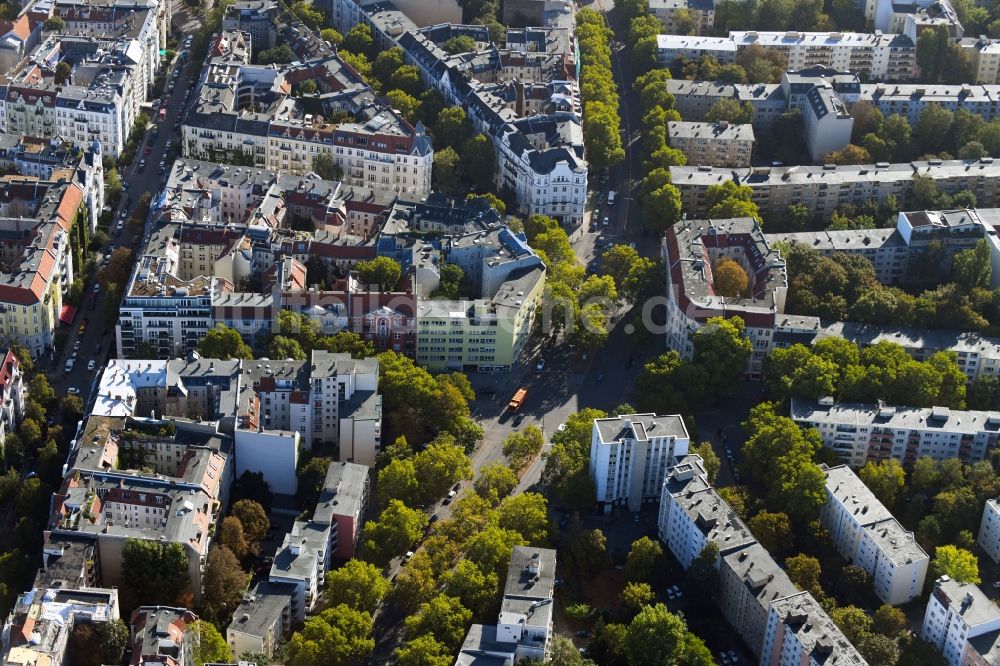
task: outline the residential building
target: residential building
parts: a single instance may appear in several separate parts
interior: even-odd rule
[[[960,583],[945,576],[937,580],[928,601],[921,632],[921,638],[930,643],[942,654],[949,666],[990,663],[982,657],[990,653],[997,638],[1000,634],[1000,607],[975,585],[968,583]]]
[[[899,34],[836,32],[802,32],[794,31],[732,31],[726,37],[710,37],[670,34],[658,35],[658,61],[663,66],[668,66],[680,56],[691,61],[703,56],[715,57],[721,63],[733,63],[739,52],[753,46],[758,46],[769,52],[779,53],[786,58],[788,70],[795,71],[821,66],[840,71],[852,72],[868,80],[906,81],[916,77],[916,45],[912,38]],[[677,2],[666,0],[672,5]]]
[[[749,166],[755,138],[751,124],[731,124],[726,121],[714,123],[670,121],[667,127],[667,140],[669,145],[684,152],[688,164],[698,165],[703,164],[736,167]]]
[[[868,663],[848,640],[811,594],[807,592],[800,593],[772,601],[770,606],[767,628],[765,632],[760,663],[778,666],[798,666],[804,664],[822,664],[842,666],[862,666]]]
[[[920,408],[877,404],[837,403],[831,398],[822,398],[817,402],[792,400],[791,418],[804,427],[816,428],[824,443],[855,469],[869,463],[893,458],[908,468],[920,457],[930,457],[938,461],[955,458],[969,464],[986,459],[1000,441],[1000,412],[952,410],[946,407]]]
[[[952,112],[963,109],[988,121],[998,116],[997,102],[1000,97],[1000,86],[993,81],[985,81],[983,86],[971,82],[958,85],[936,84],[908,84],[868,83],[862,85],[859,100],[870,102],[886,116],[896,114],[905,116],[910,123],[915,126],[923,110],[929,106],[936,105]]]
[[[69,638],[77,624],[103,624],[117,619],[120,613],[117,589],[62,587],[35,587],[18,597],[3,627],[3,646],[2,663],[6,665],[22,664],[33,665],[70,663],[73,656],[68,648]]]
[[[57,321],[63,314],[63,298],[68,292],[74,277],[70,232],[79,217],[78,211],[84,200],[84,191],[76,182],[60,181],[43,181],[26,177],[10,177],[0,185],[0,195],[2,199],[0,229],[8,238],[3,251],[5,268],[0,273],[0,330],[6,339],[16,341],[25,347],[33,358],[39,358],[52,348]]]
[[[898,33],[907,34],[915,44],[922,29],[944,26],[948,29],[950,37],[960,39],[964,36],[964,31],[956,13],[949,0],[905,0],[901,1],[883,0],[865,0],[866,18],[873,21],[875,29],[888,33]]]
[[[854,119],[836,92],[827,84],[813,86],[807,94],[807,105],[802,115],[804,126],[804,139],[811,159],[814,163],[826,161],[828,155],[845,147],[851,142]]]
[[[251,160],[254,166],[294,174],[314,172],[314,160],[320,156],[327,158],[341,171],[343,183],[418,198],[426,197],[431,190],[432,145],[421,124],[411,125],[399,112],[376,103],[373,91],[356,72],[333,54],[322,59],[277,66],[249,65],[241,59],[226,61],[219,56],[207,62],[201,76],[197,99],[185,117],[182,144],[185,157],[215,161],[233,156]],[[328,122],[322,114],[313,112],[311,103],[296,91],[304,81],[312,81],[326,101],[329,116],[340,110],[354,119],[346,122]]]
[[[984,552],[995,562],[1000,562],[1000,503],[995,499],[990,499],[985,502],[979,530],[977,534],[977,542]]]
[[[222,31],[235,31],[247,33],[251,38],[252,53],[256,55],[260,52],[274,48],[277,35],[276,27],[278,14],[278,4],[272,0],[239,0],[227,7],[222,19],[221,27]]]
[[[683,419],[679,415],[661,416],[651,413],[624,415],[594,420],[590,453],[590,475],[595,480],[597,500],[607,513],[617,506],[627,506],[628,510],[638,512],[644,504],[660,502],[661,490],[667,469],[688,452],[690,441]]]
[[[694,335],[710,318],[739,316],[744,322],[746,334],[753,344],[753,352],[747,366],[747,374],[751,377],[761,376],[763,360],[775,343],[775,332],[784,311],[787,286],[785,261],[763,234],[757,221],[751,218],[719,220],[682,220],[668,229],[663,239],[662,254],[667,270],[667,311],[666,328],[667,346],[687,359],[694,358]],[[742,267],[750,279],[749,296],[729,297],[717,294],[713,273],[715,265],[722,259],[732,259]]]
[[[724,555],[720,555],[719,570],[719,587],[716,600],[726,620],[750,648],[754,655],[760,655],[763,649],[763,642],[767,627],[771,601],[797,595],[799,591],[763,546],[756,542],[747,546],[731,550]]]
[[[193,646],[190,640],[189,630],[191,625],[198,621],[199,617],[188,609],[160,606],[142,606],[132,612],[129,622],[131,638],[131,651],[130,666],[191,666],[195,663],[192,654]]]
[[[957,43],[968,59],[975,73],[974,82],[978,84],[985,84],[994,85],[1000,83],[1000,40],[980,36],[978,37],[966,37]]]
[[[1000,224],[1000,209],[984,209],[945,211],[902,211],[897,214],[896,226],[891,228],[764,234],[770,242],[797,243],[812,249],[827,257],[840,253],[863,256],[871,262],[879,282],[888,285],[901,284],[910,278],[911,260],[915,263],[931,243],[942,252],[942,270],[949,271],[955,253],[973,248],[984,239],[990,246],[991,266],[1000,271],[1000,242],[992,231],[994,225]],[[991,271],[990,285],[994,288],[1000,285],[1000,276],[994,277]]]
[[[699,556],[709,542],[718,545],[720,557],[753,544],[756,540],[744,523],[708,482],[701,458],[695,455],[688,455],[669,465],[662,487],[658,520],[658,535],[684,569],[688,569]]]
[[[714,27],[715,21],[715,3],[711,0],[650,0],[648,7],[649,13],[658,18],[663,24],[665,31],[670,34],[681,34],[684,28],[693,28],[694,34],[701,35],[710,33]],[[678,13],[682,10],[686,10],[692,25],[688,26],[686,22],[682,24],[679,20],[685,15]]]
[[[854,649],[808,592],[800,592],[784,571],[758,542],[728,504],[712,487],[700,456],[687,454],[669,469],[663,484],[657,534],[685,570],[690,567],[710,542],[717,547],[718,588],[704,592],[714,596],[725,618],[750,648],[761,664],[864,664]],[[808,627],[787,612],[792,605],[806,611]]]
[[[754,202],[764,216],[782,213],[791,205],[804,205],[815,218],[827,220],[843,204],[859,204],[872,200],[881,200],[893,195],[898,201],[907,201],[911,195],[915,175],[929,178],[941,192],[952,194],[962,191],[970,191],[985,208],[999,204],[1000,162],[995,163],[991,157],[978,160],[935,160],[888,164],[761,167],[735,169],[695,166],[670,167],[671,181],[681,192],[683,207],[692,215],[706,214],[705,195],[708,187],[730,181],[750,187]]]
[[[514,546],[512,553],[499,614],[496,625],[472,625],[455,662],[457,666],[471,666],[485,662],[508,665],[524,660],[540,661],[546,658],[553,629],[553,616],[556,558],[556,550],[522,546]]]
[[[291,630],[291,615],[290,611],[292,591],[292,587],[288,584],[260,581],[251,588],[233,614],[231,622],[227,629],[226,639],[234,655],[242,655],[248,653],[272,656],[277,645],[289,635]]]
[[[329,466],[313,518],[317,522],[336,526],[337,540],[336,546],[331,554],[334,558],[347,560],[354,556],[370,494],[369,467],[353,463],[333,461]]]
[[[43,21],[33,21],[26,12],[13,19],[0,22],[0,69],[5,72],[10,71],[19,62],[28,55],[37,44],[42,36]]]
[[[906,531],[868,488],[847,465],[832,467],[821,465],[826,476],[827,501],[820,513],[820,520],[829,532],[837,550],[845,559],[865,569],[870,575],[875,594],[885,603],[896,606],[906,604],[921,595],[929,563],[929,557],[915,540],[913,533]]]
[[[25,405],[25,386],[23,380],[23,375],[18,358],[9,347],[3,353],[2,361],[0,361],[0,444],[4,441],[8,433],[17,431],[24,413]]]

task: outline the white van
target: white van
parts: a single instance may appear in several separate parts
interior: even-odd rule
[[[75,358],[71,358],[66,361],[65,367],[64,369],[67,374],[73,371],[75,363]]]
[[[616,191],[609,191],[607,197],[607,203],[609,206],[614,205],[616,195]]]

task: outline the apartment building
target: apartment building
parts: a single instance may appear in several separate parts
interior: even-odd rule
[[[789,70],[794,71],[820,66],[840,71],[849,71],[871,80],[904,81],[914,78],[917,74],[915,41],[902,34],[835,32],[800,32],[795,30],[783,32],[751,31],[731,31],[727,37],[695,37],[667,34],[658,36],[658,60],[662,66],[669,66],[678,56],[691,60],[704,56],[714,57],[722,63],[733,62],[740,51],[755,46],[783,55],[787,60]]]
[[[885,603],[896,606],[909,602],[921,595],[929,563],[929,557],[915,540],[912,532],[906,531],[851,469],[846,464],[832,468],[822,465],[826,480],[827,501],[821,511],[820,520],[829,532],[837,550],[845,559],[863,568],[870,574],[875,593]]]
[[[251,36],[252,51],[255,56],[260,52],[274,48],[277,34],[275,28],[278,16],[278,4],[272,0],[239,0],[227,7],[222,19],[221,27],[222,31],[235,31],[247,33]]]
[[[751,124],[731,124],[726,121],[714,123],[670,121],[667,127],[667,140],[669,145],[684,152],[688,164],[697,165],[703,164],[736,167],[749,166],[755,138]]]
[[[0,189],[3,202],[0,206],[0,229],[8,239],[2,251],[4,268],[0,275],[0,328],[5,338],[19,342],[37,359],[53,346],[55,328],[63,310],[63,299],[74,279],[70,233],[79,216],[78,211],[84,200],[84,192],[76,182],[60,181],[45,181],[24,177],[5,180]]]
[[[1000,439],[1000,413],[992,412],[952,410],[946,407],[920,408],[858,403],[838,403],[829,398],[822,398],[817,402],[793,400],[791,416],[800,426],[818,429],[825,445],[832,449],[850,466],[859,468],[869,461],[875,462],[891,458],[909,468],[917,458],[927,456],[939,461],[955,457],[969,464],[987,458]]]
[[[681,34],[681,27],[688,27],[679,22],[681,9],[686,11],[693,25],[694,34],[701,35],[710,33],[714,26],[715,20],[715,3],[710,0],[651,0],[648,4],[648,11],[662,22],[665,30],[668,34]]]
[[[990,499],[985,503],[977,538],[977,542],[985,553],[995,562],[1000,562],[1000,503],[995,499]]]
[[[780,664],[790,666],[821,663],[834,664],[865,664],[856,651],[809,593],[800,591],[710,484],[701,458],[696,455],[686,455],[669,468],[663,484],[658,521],[658,536],[684,568],[689,568],[708,543],[713,543],[719,548],[717,589],[704,591],[713,595],[727,621],[750,648],[761,664]],[[791,607],[800,612],[789,613]]]
[[[8,432],[17,432],[25,407],[25,386],[23,380],[23,374],[17,356],[8,348],[3,353],[2,361],[0,361],[0,444],[4,441]]]
[[[329,466],[314,515],[315,521],[336,526],[337,542],[332,552],[332,557],[345,560],[353,558],[370,495],[369,466],[354,463],[333,461]]]
[[[885,163],[843,166],[830,165],[816,166],[764,167],[733,169],[699,166],[670,167],[671,181],[681,192],[682,203],[691,216],[706,214],[705,195],[710,186],[732,181],[750,188],[754,200],[763,216],[781,213],[793,204],[803,205],[818,219],[828,220],[840,205],[849,203],[856,205],[872,200],[882,200],[891,195],[904,202],[910,198],[915,175],[933,180],[939,191],[949,194],[967,190],[975,195],[977,202],[986,207],[997,206],[1000,165],[991,158],[976,160],[935,160],[893,164]]]
[[[760,376],[764,357],[774,345],[775,333],[784,310],[787,285],[785,262],[763,233],[757,221],[749,217],[724,220],[682,220],[667,230],[663,240],[662,253],[667,269],[667,313],[666,330],[667,346],[688,359],[693,358],[694,350],[693,336],[710,318],[738,316],[744,321],[746,334],[754,346],[747,370],[748,377]],[[750,279],[749,296],[734,298],[719,295],[714,287],[713,268],[723,258],[735,261],[743,267]]]
[[[185,157],[214,162],[242,155],[256,166],[294,174],[313,172],[316,157],[328,157],[342,173],[343,183],[418,198],[430,194],[433,148],[420,123],[414,128],[399,112],[375,102],[375,95],[362,78],[335,55],[326,58],[276,67],[246,64],[241,58],[226,62],[219,57],[207,62],[201,75],[198,97],[184,121],[182,145]],[[296,92],[303,82],[312,81],[326,101],[327,115],[340,110],[354,117],[350,122],[331,122],[322,114],[314,111],[312,102]]]
[[[687,453],[690,441],[683,419],[678,415],[664,416],[648,413],[625,415],[595,420],[593,424],[590,461],[590,473],[595,482],[598,503],[608,512],[619,506],[627,506],[629,511],[638,512],[643,505],[660,501],[660,494],[667,469]]]
[[[879,109],[885,116],[896,114],[905,116],[910,123],[915,126],[921,114],[928,106],[935,105],[953,112],[959,109],[964,109],[987,120],[997,117],[1000,98],[1000,86],[991,81],[984,84],[965,83],[952,85],[940,84],[909,84],[871,83],[862,85],[859,99],[869,102]]]
[[[674,464],[669,464],[662,487],[658,520],[658,536],[685,569],[689,568],[710,541],[720,547],[720,557],[754,544],[756,540],[743,522],[708,482],[700,457],[692,455],[681,458]]]
[[[844,322],[837,322],[818,327],[803,341],[808,343],[828,337],[835,337],[847,339],[862,347],[866,347],[882,341],[892,342],[899,345],[916,360],[924,360],[938,351],[952,351],[956,353],[959,366],[971,381],[984,376],[996,376],[1000,371],[1000,340],[983,336],[978,333],[943,329],[894,328]]]
[[[992,85],[1000,83],[1000,40],[992,39],[982,36],[977,37],[966,37],[957,43],[972,65],[975,74],[973,79],[975,83]]]
[[[405,13],[385,4],[365,4],[340,0],[334,15],[340,16],[344,30],[360,22],[370,26],[378,48],[401,47],[408,63],[417,67],[426,84],[441,93],[447,103],[464,107],[475,129],[491,138],[497,158],[497,188],[511,188],[523,213],[549,215],[570,226],[582,225],[586,195],[588,166],[583,152],[582,113],[576,81],[579,67],[574,38],[545,38],[543,51],[541,40],[535,40],[537,56],[528,48],[523,48],[521,36],[515,32],[512,50],[488,43],[474,53],[451,55],[439,45],[454,33],[483,34],[479,26],[432,26],[421,30]],[[528,90],[540,96],[538,103],[532,105]],[[544,27],[565,29],[559,22]],[[530,89],[523,81],[526,74],[531,84]]]
[[[192,654],[193,648],[190,627],[199,620],[198,616],[188,609],[162,606],[143,606],[133,610],[129,620],[131,657],[129,666],[192,666],[195,662]]]
[[[71,662],[74,656],[69,640],[77,623],[97,625],[118,619],[120,610],[117,589],[62,587],[36,587],[18,597],[3,627],[2,664],[59,664]]]
[[[471,666],[485,662],[511,664],[525,660],[543,660],[548,653],[550,639],[553,633],[553,617],[556,559],[556,550],[516,545],[512,552],[497,622],[493,625],[472,624],[455,662],[456,666]]]
[[[922,30],[945,27],[950,37],[959,41],[964,35],[964,29],[953,6],[949,0],[906,0],[894,2],[890,0],[866,0],[866,17],[872,20],[876,29],[888,33],[898,33],[908,36],[915,44]]]
[[[271,657],[279,643],[289,635],[291,630],[291,596],[294,588],[288,584],[259,581],[250,589],[234,612],[226,633],[226,640],[234,655],[261,654]]]
[[[41,38],[43,22],[39,21],[32,21],[30,16],[26,13],[12,20],[5,20],[0,26],[0,68],[5,72],[10,70],[21,60],[31,52]]]
[[[775,600],[770,605],[767,628],[763,640],[761,663],[777,666],[798,666],[802,664],[834,664],[846,666],[861,666],[868,663],[847,639],[810,593],[801,592],[795,595]]]
[[[917,259],[932,242],[943,253],[942,268],[948,270],[955,253],[973,248],[982,240],[986,240],[991,250],[991,263],[1000,261],[1000,245],[992,232],[993,226],[1000,223],[1000,209],[981,209],[946,211],[902,211],[898,213],[895,227],[863,230],[828,230],[816,232],[800,232],[765,234],[769,242],[795,243],[813,249],[825,257],[840,253],[863,256],[871,262],[880,283],[890,285],[903,283],[909,278],[910,261]],[[991,272],[991,287],[1000,286],[1000,276],[994,278]]]
[[[949,666],[961,666],[967,664],[987,664],[993,662],[1000,648],[997,644],[1000,636],[1000,607],[975,585],[956,581],[945,575],[937,580],[928,601],[921,632],[921,638],[930,643],[941,653]]]

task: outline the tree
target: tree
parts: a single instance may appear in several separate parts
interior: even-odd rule
[[[233,658],[231,649],[214,625],[204,620],[198,620],[188,628],[189,634],[185,637],[185,641],[190,641],[193,646],[192,655],[194,666],[203,666],[207,663],[224,663],[231,662]]]
[[[372,65],[372,74],[382,85],[383,89],[391,89],[390,80],[394,72],[404,66],[405,58],[405,53],[401,48],[397,47],[392,48],[379,52]]]
[[[50,385],[47,377],[42,374],[36,374],[28,383],[28,391],[30,398],[44,406],[50,405],[55,398],[55,393]]]
[[[398,500],[408,505],[417,505],[420,495],[420,486],[417,476],[413,459],[394,459],[379,471],[376,497],[379,504],[384,506],[391,500]]]
[[[945,574],[959,583],[969,583],[978,585],[981,581],[979,570],[978,559],[972,552],[950,545],[942,545],[937,548],[932,564],[935,579]]]
[[[816,558],[803,554],[785,559],[786,571],[789,577],[799,588],[807,591],[811,591],[821,589],[819,582],[821,571],[819,562]]]
[[[137,539],[128,539],[123,548],[121,570],[121,591],[123,607],[134,608],[140,605],[175,605],[180,595],[189,586],[188,559],[182,544],[156,542]],[[151,576],[149,572],[156,572],[156,576]]]
[[[734,124],[745,124],[751,122],[753,118],[753,111],[752,107],[746,106],[742,106],[735,99],[724,98],[716,102],[709,108],[704,117],[704,122],[714,123],[724,121]]]
[[[630,664],[668,664],[679,663],[686,629],[683,620],[671,612],[662,603],[654,606],[646,606],[633,619],[628,628],[626,648]]]
[[[221,617],[228,616],[239,604],[242,598],[248,582],[248,577],[242,570],[236,556],[224,545],[217,545],[210,550],[205,568],[203,597],[204,603],[210,607]]]
[[[423,86],[419,71],[414,65],[403,65],[392,72],[388,84],[388,88],[400,90],[414,97],[418,95],[422,92]]]
[[[439,113],[433,128],[435,141],[435,149],[439,150],[448,147],[458,149],[472,134],[473,128],[464,110],[458,106],[450,106],[442,109]]]
[[[472,618],[472,613],[462,605],[458,599],[444,594],[439,594],[421,606],[417,613],[406,618],[405,623],[408,634],[415,636],[429,634],[442,642],[451,653],[455,653],[462,643],[468,626]]]
[[[60,404],[60,410],[62,422],[66,424],[74,424],[82,418],[83,412],[83,403],[79,396],[66,395],[62,400]]]
[[[442,578],[442,590],[444,594],[457,598],[464,607],[472,611],[474,618],[487,618],[495,612],[497,594],[499,587],[499,578],[494,571],[484,572],[475,564],[469,560],[463,558],[449,571],[445,572]]]
[[[637,613],[645,606],[651,605],[655,600],[655,594],[651,586],[647,583],[642,583],[628,582],[623,589],[621,595],[622,604],[632,612]]]
[[[286,662],[300,666],[324,666],[328,664],[348,663],[368,657],[374,648],[374,640],[371,636],[372,617],[369,613],[356,610],[342,604],[323,611],[319,614],[308,617],[302,630],[292,635],[287,645]]]
[[[542,545],[548,540],[550,529],[546,498],[540,494],[530,492],[506,497],[497,508],[497,523],[500,528],[511,531],[519,535],[528,545]]]
[[[644,224],[650,231],[661,233],[675,224],[680,218],[682,205],[680,191],[673,185],[668,183],[656,189],[640,199],[640,204],[642,208]]]
[[[396,662],[399,666],[450,666],[455,661],[450,650],[433,636],[425,633],[410,640],[395,650]]]
[[[220,323],[207,332],[198,345],[198,352],[203,358],[222,359],[238,359],[251,360],[255,357],[252,350],[243,340],[239,333],[235,330]]]
[[[624,572],[626,579],[633,582],[640,582],[653,583],[662,561],[663,551],[659,543],[647,537],[642,537],[632,543],[626,561]]]
[[[896,637],[906,631],[908,626],[908,622],[905,614],[899,609],[888,604],[884,604],[875,611],[872,629],[877,633],[891,637]]]
[[[356,559],[350,559],[341,567],[326,574],[326,589],[324,593],[324,602],[331,606],[345,605],[355,610],[373,613],[391,590],[391,584],[375,565]]]
[[[312,169],[321,179],[331,181],[336,181],[341,179],[343,175],[341,168],[335,164],[332,155],[324,153],[320,153],[312,157]]]
[[[845,165],[853,165],[870,164],[872,160],[870,155],[866,149],[860,146],[853,144],[849,144],[840,150],[828,153],[823,159],[824,163],[828,164]]]
[[[759,513],[748,521],[748,527],[761,544],[770,552],[779,552],[788,549],[792,543],[792,532],[791,523],[786,513],[772,513],[764,511]]]
[[[442,435],[429,444],[426,449],[415,456],[413,460],[414,470],[419,489],[419,496],[426,504],[444,496],[455,483],[472,477],[471,464],[462,447],[457,445],[449,435]]]
[[[104,622],[97,624],[97,635],[100,641],[100,656],[103,664],[121,664],[124,652],[129,640],[129,627],[120,618],[114,618]]]
[[[581,576],[588,576],[594,574],[608,566],[610,562],[606,547],[606,538],[600,529],[581,530],[571,541],[569,556]]]
[[[974,248],[957,252],[954,256],[952,272],[954,281],[967,290],[978,288],[988,288],[991,276],[990,251],[988,241],[981,239]]]
[[[295,54],[287,44],[281,44],[271,49],[261,51],[258,55],[258,64],[264,65],[271,64],[282,64],[291,63],[295,58]]]
[[[69,63],[65,61],[60,61],[55,67],[54,81],[56,85],[60,85],[71,82],[70,81],[72,69]]]
[[[458,35],[447,40],[442,44],[442,48],[447,52],[452,55],[469,52],[476,50],[476,43],[474,39],[467,35]]]
[[[483,465],[473,485],[475,492],[495,506],[505,497],[511,493],[517,485],[518,477],[510,468],[498,461]]]
[[[694,362],[703,368],[711,379],[716,395],[723,396],[731,394],[742,378],[753,350],[753,345],[746,336],[743,320],[738,317],[727,318],[712,317],[694,334]]]
[[[861,479],[882,503],[891,509],[896,503],[905,486],[905,471],[896,459],[887,459],[877,463],[869,462],[857,473]]]
[[[714,450],[711,443],[707,442],[702,442],[691,449],[690,453],[700,456],[710,484],[714,483],[721,466],[721,460]],[[629,411],[634,414],[634,409]]]
[[[496,158],[492,141],[484,134],[480,133],[463,142],[460,155],[461,173],[470,184],[479,191],[488,191],[495,180]]]
[[[373,38],[371,30],[367,24],[359,23],[352,27],[350,31],[345,35],[341,49],[359,55],[370,55],[373,44]]]
[[[419,101],[411,95],[401,90],[391,90],[384,95],[389,100],[390,106],[401,114],[412,124],[417,122],[417,118],[419,107]]]
[[[869,664],[885,664],[891,666],[899,662],[900,651],[896,641],[892,638],[882,635],[869,633],[860,637],[856,647]]]
[[[326,457],[314,457],[301,462],[297,473],[297,488],[296,495],[301,505],[308,506],[314,506],[318,500],[328,469],[333,459]]]
[[[516,431],[507,436],[504,440],[502,448],[503,453],[508,459],[510,466],[515,472],[519,472],[525,468],[531,460],[535,458],[544,446],[544,436],[538,427],[531,425],[520,431]]]
[[[216,543],[227,548],[238,558],[242,559],[249,553],[249,545],[245,538],[242,524],[239,519],[233,516],[228,516],[221,521],[216,539]]]
[[[569,638],[560,635],[556,635],[551,642],[551,653],[547,662],[553,666],[593,666],[594,662],[582,656],[577,648]]]
[[[45,21],[44,26],[44,31],[54,31],[56,32],[64,30],[65,26],[64,20],[58,16],[52,16]]]
[[[268,357],[275,359],[306,360],[307,356],[298,341],[277,334],[272,340],[268,348]]]
[[[244,499],[234,503],[231,509],[230,514],[238,519],[242,526],[245,537],[252,549],[266,536],[270,523],[266,513],[261,505],[254,500]]]
[[[749,277],[741,265],[729,258],[723,258],[717,262],[713,271],[714,275],[713,286],[719,295],[729,298],[740,298],[748,295]]]
[[[339,46],[343,41],[343,36],[338,32],[332,28],[324,28],[320,31],[320,35],[323,40],[335,47]]]
[[[708,209],[707,215],[711,218],[715,219],[745,217],[759,218],[759,211],[752,199],[752,191],[749,186],[736,184],[733,180],[727,180],[722,185],[710,185],[706,191],[706,205]]]
[[[392,292],[399,281],[402,271],[399,263],[388,257],[382,256],[371,260],[358,262],[355,268],[361,281],[369,285],[377,285],[382,292]]]
[[[857,644],[863,636],[869,633],[872,625],[872,617],[865,611],[855,606],[848,606],[833,609],[830,616],[851,643]]]
[[[427,516],[418,510],[410,509],[398,500],[391,500],[377,520],[367,522],[363,528],[360,540],[365,559],[383,567],[394,557],[401,555],[409,549],[410,545],[417,542],[427,526],[428,520]]]

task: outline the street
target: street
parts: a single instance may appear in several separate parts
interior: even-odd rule
[[[166,94],[170,98],[166,119],[159,124],[152,116],[133,163],[119,166],[119,173],[124,186],[118,207],[114,209],[110,227],[103,230],[109,235],[111,244],[128,248],[136,252],[140,249],[143,239],[129,232],[128,226],[120,233],[115,233],[115,226],[124,210],[126,219],[134,213],[142,193],[158,193],[169,170],[162,176],[157,173],[157,162],[166,158],[166,144],[169,139],[179,149],[180,134],[179,129],[184,97],[191,84],[191,77],[198,71],[196,66],[178,61],[175,66],[182,69],[175,83],[171,83],[172,67],[167,70]],[[105,320],[105,294],[101,291],[91,306],[91,297],[99,268],[93,279],[85,284],[83,302],[69,328],[62,347],[56,350],[52,358],[41,363],[57,395],[65,395],[70,388],[78,389],[86,407],[89,403],[93,388],[108,358],[116,354],[114,323]],[[65,373],[65,361],[73,356],[75,343],[80,341],[73,370]],[[144,155],[143,145],[151,145],[150,155]],[[95,360],[95,370],[87,370],[89,360]],[[107,247],[95,257],[99,265]],[[147,163],[144,169],[139,168],[139,159],[145,159]],[[87,320],[87,327],[81,332],[83,320]],[[150,144],[150,138],[155,132],[156,138]]]

